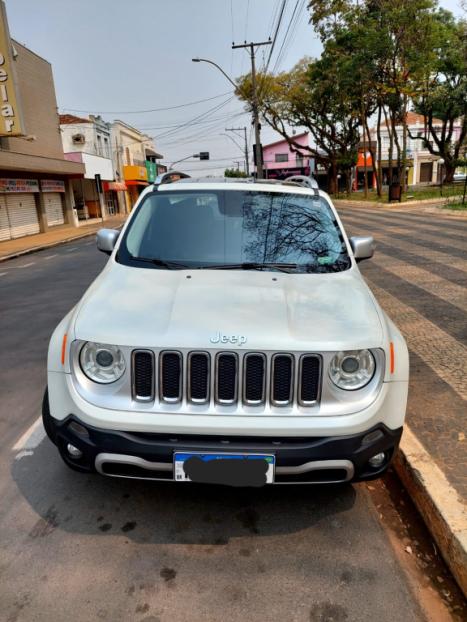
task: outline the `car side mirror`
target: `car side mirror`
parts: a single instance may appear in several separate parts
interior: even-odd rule
[[[357,263],[363,260],[371,258],[374,254],[375,246],[374,238],[371,236],[354,236],[349,239],[350,245],[352,249],[354,257]]]
[[[96,239],[97,249],[109,255],[111,254],[115,246],[119,236],[120,232],[114,229],[101,229],[97,232]]]

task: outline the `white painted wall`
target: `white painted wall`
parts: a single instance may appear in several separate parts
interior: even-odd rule
[[[110,158],[105,158],[86,153],[82,153],[82,160],[86,167],[85,178],[94,179],[95,174],[100,174],[102,180],[109,181],[114,180],[114,175],[112,161]]]
[[[104,132],[96,128],[95,123],[89,122],[90,123],[60,124],[63,148],[65,153],[78,152],[100,155],[103,157],[111,157],[111,143],[110,132]],[[73,135],[82,134],[85,139],[84,144],[75,144],[73,141]],[[99,154],[99,143],[100,141],[101,154]]]

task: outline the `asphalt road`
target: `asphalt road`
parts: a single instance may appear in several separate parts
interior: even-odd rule
[[[130,481],[78,474],[65,467],[37,421],[46,377],[46,353],[49,336],[61,317],[78,301],[87,286],[103,267],[106,257],[95,250],[92,240],[83,240],[0,264],[0,500],[0,619],[9,621],[102,620],[135,620],[149,622],[214,620],[297,621],[319,622],[425,620],[418,598],[394,549],[366,485],[334,487],[269,487],[258,491]]]

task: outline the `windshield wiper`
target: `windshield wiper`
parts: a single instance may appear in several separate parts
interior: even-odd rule
[[[131,256],[131,259],[147,263],[151,263],[151,264],[169,269],[187,269],[191,267],[179,262],[167,260],[163,260],[159,258],[147,258]]]
[[[272,269],[284,272],[289,272],[299,267],[298,264],[292,263],[247,262],[246,262],[241,263],[230,263],[215,265],[200,266],[196,269],[229,270],[227,269],[255,270]]]

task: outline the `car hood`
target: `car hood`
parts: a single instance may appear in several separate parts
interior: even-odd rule
[[[383,333],[378,309],[357,268],[335,274],[289,274],[274,272],[231,270],[164,270],[128,267],[116,263],[112,258],[105,269],[88,290],[77,308],[74,326],[75,338],[125,346],[139,347],[200,349],[215,348],[273,350],[320,351],[382,346]]]

